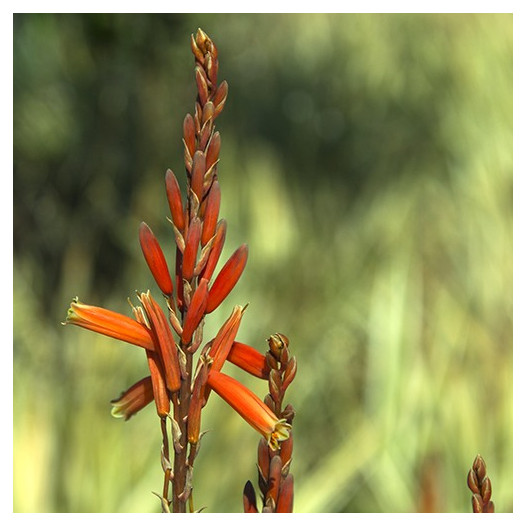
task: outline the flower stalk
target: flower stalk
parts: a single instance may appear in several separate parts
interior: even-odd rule
[[[486,473],[486,465],[484,459],[479,455],[477,455],[471,468],[468,473],[467,482],[468,486],[472,493],[472,505],[473,513],[495,513],[495,508],[494,504],[491,500],[492,489],[490,480]]]
[[[186,175],[186,194],[182,192],[175,173],[169,169],[165,172],[165,187],[176,249],[173,266],[166,259],[160,243],[145,221],[139,226],[139,243],[147,265],[164,299],[159,304],[150,291],[137,294],[139,305],[131,306],[135,319],[100,307],[88,306],[74,299],[65,322],[144,348],[148,374],[112,401],[112,415],[127,420],[153,402],[160,420],[161,434],[161,467],[163,471],[162,493],[157,495],[160,499],[162,512],[193,512],[193,471],[202,437],[201,416],[211,392],[215,392],[263,436],[264,446],[260,446],[271,461],[261,460],[260,471],[266,466],[262,476],[266,495],[265,506],[271,511],[292,511],[292,479],[288,472],[291,459],[292,442],[291,425],[294,412],[290,406],[282,410],[283,394],[295,375],[295,361],[288,352],[288,340],[282,335],[271,336],[270,351],[266,355],[235,339],[246,308],[236,305],[213,339],[203,345],[205,318],[223,304],[242,276],[248,260],[248,245],[242,244],[229,258],[213,279],[226,240],[227,224],[220,216],[221,192],[218,174],[221,143],[220,133],[215,129],[215,121],[224,109],[229,85],[224,81],[218,84],[218,52],[214,42],[199,28],[190,43],[195,62],[196,97],[194,113],[186,115],[183,122],[184,164]],[[221,372],[226,360],[245,371],[269,383],[271,400],[262,401],[239,381]],[[245,510],[255,499],[255,492],[246,485]],[[278,354],[272,351],[281,346]]]

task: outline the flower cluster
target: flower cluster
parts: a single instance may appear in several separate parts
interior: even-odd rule
[[[491,482],[486,473],[486,465],[484,459],[479,455],[477,455],[470,470],[468,471],[467,484],[472,493],[472,508],[474,513],[495,513],[495,508],[494,504],[491,499],[492,493],[492,489]]]
[[[192,472],[202,434],[200,430],[201,414],[212,390],[221,397],[261,434],[270,451],[279,451],[281,444],[290,438],[291,418],[261,400],[241,383],[220,371],[227,360],[256,377],[275,383],[285,369],[276,376],[274,362],[250,346],[235,340],[245,309],[237,305],[211,341],[203,345],[203,329],[206,315],[212,313],[227,297],[241,277],[247,262],[248,246],[242,244],[216,273],[217,266],[224,247],[227,228],[225,220],[219,218],[221,194],[217,173],[221,141],[219,132],[215,130],[215,121],[224,108],[228,90],[226,80],[217,85],[218,57],[216,46],[200,28],[190,41],[195,61],[195,75],[198,94],[193,115],[186,114],[183,125],[184,160],[186,172],[186,194],[184,200],[177,178],[171,170],[166,171],[165,185],[176,249],[173,276],[158,240],[144,221],[139,228],[139,241],[145,260],[164,298],[165,308],[155,300],[150,291],[137,294],[138,305],[132,305],[133,318],[103,308],[84,304],[75,299],[71,304],[66,322],[130,343],[145,350],[149,374],[134,384],[113,401],[112,415],[126,420],[154,401],[163,435],[162,461],[165,481],[161,498],[163,511],[185,512],[188,504],[192,512]],[[174,455],[171,460],[167,423],[171,428]],[[295,371],[288,371],[288,384],[295,375]]]

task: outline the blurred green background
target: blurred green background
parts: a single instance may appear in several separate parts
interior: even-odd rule
[[[240,244],[247,241],[251,251],[244,277],[222,307],[207,318],[205,341],[212,338],[235,304],[249,303],[238,338],[264,351],[269,334],[279,331],[288,335],[300,367],[287,399],[296,407],[294,470],[296,512],[470,512],[466,475],[477,452],[487,461],[497,512],[512,511],[512,376],[512,15],[351,15],[262,15],[212,14],[129,15],[14,15],[14,512],[147,512],[160,510],[152,491],[162,492],[159,423],[152,405],[127,423],[111,418],[109,401],[147,372],[144,354],[134,347],[62,324],[72,297],[131,315],[127,298],[150,287],[161,299],[142,257],[136,232],[142,219],[154,229],[171,261],[174,253],[163,184],[165,169],[172,168],[183,185],[182,120],[194,108],[195,88],[189,37],[200,26],[212,37],[220,52],[220,80],[227,79],[230,89],[226,109],[217,122],[222,138],[221,162],[222,214],[230,225],[223,260]],[[203,413],[206,436],[195,469],[195,504],[212,512],[242,512],[242,490],[247,478],[257,483],[255,466],[258,435],[216,396]],[[263,396],[267,387],[237,372],[229,365],[225,368]]]

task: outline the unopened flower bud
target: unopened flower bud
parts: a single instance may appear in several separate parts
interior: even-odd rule
[[[173,292],[173,284],[164,255],[158,241],[149,227],[145,222],[142,222],[139,229],[139,238],[142,251],[148,266],[158,286],[165,296],[171,296]]]

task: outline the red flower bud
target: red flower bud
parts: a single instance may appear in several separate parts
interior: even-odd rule
[[[182,260],[182,277],[189,282],[193,277],[201,233],[201,221],[195,217],[190,223],[185,242],[185,248]]]
[[[165,375],[166,385],[169,391],[173,392],[179,390],[181,381],[180,376],[179,360],[177,348],[168,322],[162,310],[149,293],[140,294],[140,299],[157,340],[157,348],[161,357]]]
[[[204,178],[206,170],[206,157],[202,151],[199,150],[194,153],[193,162],[191,176],[191,187],[200,202],[202,199],[204,187]]]
[[[293,475],[289,473],[285,478],[281,484],[279,496],[276,508],[276,513],[292,513],[293,509],[294,485]]]
[[[183,329],[181,337],[181,342],[186,345],[191,341],[193,334],[200,322],[204,314],[208,297],[208,280],[202,278],[191,300],[186,317],[184,321]]]
[[[158,352],[146,351],[148,365],[152,380],[152,388],[157,411],[159,417],[164,418],[170,411],[170,401],[168,396],[167,389],[163,373],[163,366],[161,358]]]
[[[187,114],[184,119],[183,124],[183,132],[184,142],[188,151],[190,158],[193,158],[196,148],[196,131],[194,118],[189,114]]]
[[[224,245],[226,234],[226,222],[223,218],[217,224],[214,241],[208,257],[208,260],[201,276],[202,279],[207,279],[210,281],[216,267]]]
[[[218,307],[235,286],[239,279],[245,267],[248,256],[248,246],[244,244],[237,249],[225,264],[215,280],[209,292],[208,305],[207,303],[206,313],[210,313]]]
[[[163,252],[156,238],[151,230],[145,222],[142,222],[139,229],[139,238],[142,251],[148,266],[157,284],[164,295],[171,296],[173,292],[173,284]]]
[[[212,184],[205,202],[206,206],[203,219],[203,224],[201,236],[201,245],[204,247],[210,240],[214,236],[216,229],[220,206],[221,194],[219,185],[216,179]]]
[[[165,177],[165,184],[167,197],[173,223],[180,232],[184,231],[185,222],[184,209],[180,188],[175,175],[171,170],[167,170]]]

